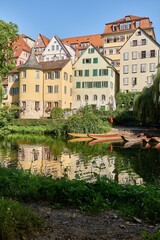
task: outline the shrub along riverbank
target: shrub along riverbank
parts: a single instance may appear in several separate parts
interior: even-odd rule
[[[2,239],[12,239],[9,234],[12,232],[16,232],[19,236],[28,232],[38,227],[42,226],[42,220],[31,212],[27,210],[27,214],[24,215],[24,210],[19,203],[29,203],[33,202],[37,203],[43,201],[51,205],[56,208],[75,208],[80,210],[94,213],[110,209],[117,210],[121,216],[136,217],[150,223],[160,223],[160,186],[139,186],[119,185],[113,182],[109,182],[105,179],[100,179],[93,183],[76,180],[70,180],[64,179],[54,180],[49,177],[44,177],[37,175],[32,175],[31,173],[21,170],[8,169],[0,168],[0,195],[1,199],[0,204],[0,212],[7,212],[7,214],[2,214],[0,219],[0,235],[7,237]],[[19,202],[15,202],[15,200]]]

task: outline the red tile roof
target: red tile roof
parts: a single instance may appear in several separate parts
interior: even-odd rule
[[[27,43],[23,40],[22,35],[20,36],[19,37],[15,43],[14,41],[13,47],[14,55],[17,59],[19,57],[23,50],[24,51],[30,53],[31,49]]]
[[[94,35],[78,36],[77,37],[63,38],[62,41],[71,45],[74,44],[78,44],[80,48],[81,43],[83,43],[87,42],[91,43],[95,46],[97,47],[101,47],[102,45],[102,38],[101,34],[94,34]]]

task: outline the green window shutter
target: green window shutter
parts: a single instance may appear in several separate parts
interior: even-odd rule
[[[99,76],[102,76],[102,71],[103,70],[99,69]]]
[[[89,76],[89,70],[85,70],[85,76]]]
[[[108,81],[106,81],[106,88],[108,88]]]
[[[93,69],[93,76],[97,76],[97,69]]]
[[[84,88],[84,82],[82,82],[82,88]]]
[[[91,82],[90,81],[89,87],[92,88],[93,83]]]
[[[85,63],[85,59],[82,59],[82,63],[84,64]]]
[[[81,83],[80,82],[76,82],[76,88],[80,88],[81,87]]]
[[[93,58],[93,63],[98,63],[98,58]]]
[[[108,69],[106,69],[106,75],[108,75]]]
[[[101,82],[98,82],[98,88],[101,88]]]
[[[76,76],[76,69],[74,72],[74,76]]]

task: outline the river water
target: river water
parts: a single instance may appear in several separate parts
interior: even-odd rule
[[[0,164],[4,167],[14,168],[27,170],[34,174],[39,174],[47,176],[51,176],[55,179],[63,177],[70,179],[82,179],[88,181],[93,181],[98,177],[104,177],[122,184],[130,184],[134,185],[149,184],[156,184],[160,182],[160,146],[155,144],[136,144],[132,145],[122,142],[115,143],[111,142],[95,143],[89,141],[73,142],[68,139],[64,136],[63,138],[59,138],[52,136],[21,135],[20,135],[13,134],[0,139]]]

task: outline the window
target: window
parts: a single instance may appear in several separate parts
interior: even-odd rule
[[[151,76],[148,76],[147,79],[147,84],[150,85],[153,83],[153,80]]]
[[[126,74],[129,72],[129,66],[128,65],[124,65],[123,68],[123,73]]]
[[[141,72],[146,72],[146,64],[141,64],[140,66]]]
[[[98,58],[93,58],[93,63],[98,63]]]
[[[131,29],[131,22],[126,22],[128,23],[124,23],[120,24],[120,30],[127,30]]]
[[[120,42],[124,42],[125,40],[125,38],[122,34],[119,38]]]
[[[76,88],[81,88],[81,83],[80,82],[76,82]]]
[[[98,70],[97,69],[93,69],[93,76],[97,76],[98,74]]]
[[[55,71],[55,79],[60,79],[60,72],[59,71]]]
[[[47,86],[47,93],[53,93],[53,86]]]
[[[22,87],[22,92],[26,92],[26,84],[23,84]]]
[[[23,70],[22,73],[22,78],[26,78],[26,70]]]
[[[92,82],[83,82],[82,84],[82,88],[92,88]]]
[[[67,94],[67,88],[68,87],[64,86],[64,94]]]
[[[129,58],[129,54],[130,53],[126,52],[124,53],[123,54],[123,60],[128,60]]]
[[[25,110],[26,108],[26,101],[22,101],[22,109]]]
[[[54,79],[54,72],[47,72],[45,75],[45,79]]]
[[[35,85],[35,92],[39,92],[40,90],[40,86],[39,85]]]
[[[129,79],[127,78],[123,78],[123,85],[128,85],[129,81]]]
[[[54,45],[52,45],[52,51],[54,51]]]
[[[106,100],[106,96],[103,94],[101,97],[102,101],[105,101]]]
[[[56,45],[56,50],[59,50],[59,45]]]
[[[146,58],[146,51],[141,51],[141,58]]]
[[[141,41],[141,45],[146,45],[146,39],[142,39]]]
[[[54,93],[58,93],[58,85],[55,85],[54,88]]]
[[[108,87],[108,81],[102,81],[101,83],[101,87],[104,88]]]
[[[133,46],[137,46],[137,40],[133,40],[132,44]]]
[[[99,76],[107,76],[108,74],[108,69],[99,69]]]
[[[137,21],[135,22],[136,28],[140,27],[140,21]]]
[[[93,98],[94,101],[97,101],[98,98],[97,95],[94,95]]]
[[[85,58],[87,59],[82,59],[82,63],[84,64],[88,64],[91,63],[91,58]]]
[[[88,101],[89,99],[88,95],[85,95],[85,101]]]
[[[85,70],[85,76],[87,76],[88,78],[89,74],[89,70]]]
[[[115,24],[114,23],[113,27],[112,27],[114,32],[117,31],[117,25]]]
[[[132,84],[134,87],[137,83],[137,78],[136,77],[132,77]]]
[[[137,73],[137,64],[133,64],[132,67],[132,73]]]
[[[150,57],[155,57],[155,50],[150,50]]]
[[[156,63],[150,63],[150,72],[154,72],[156,67],[155,64]]]
[[[37,69],[36,71],[35,78],[38,79],[40,78],[40,73]]]
[[[83,76],[83,70],[75,70],[74,72],[74,76],[78,77]]]
[[[76,98],[78,102],[79,101],[81,100],[81,96],[79,95],[78,94]]]
[[[94,53],[94,48],[89,48],[88,51],[89,55],[90,54]]]
[[[40,103],[41,102],[37,101],[35,103],[35,109],[36,111],[40,110]]]
[[[137,59],[137,52],[135,51],[133,52],[132,53],[132,60]]]
[[[68,80],[68,75],[65,71],[64,74],[64,80]]]

